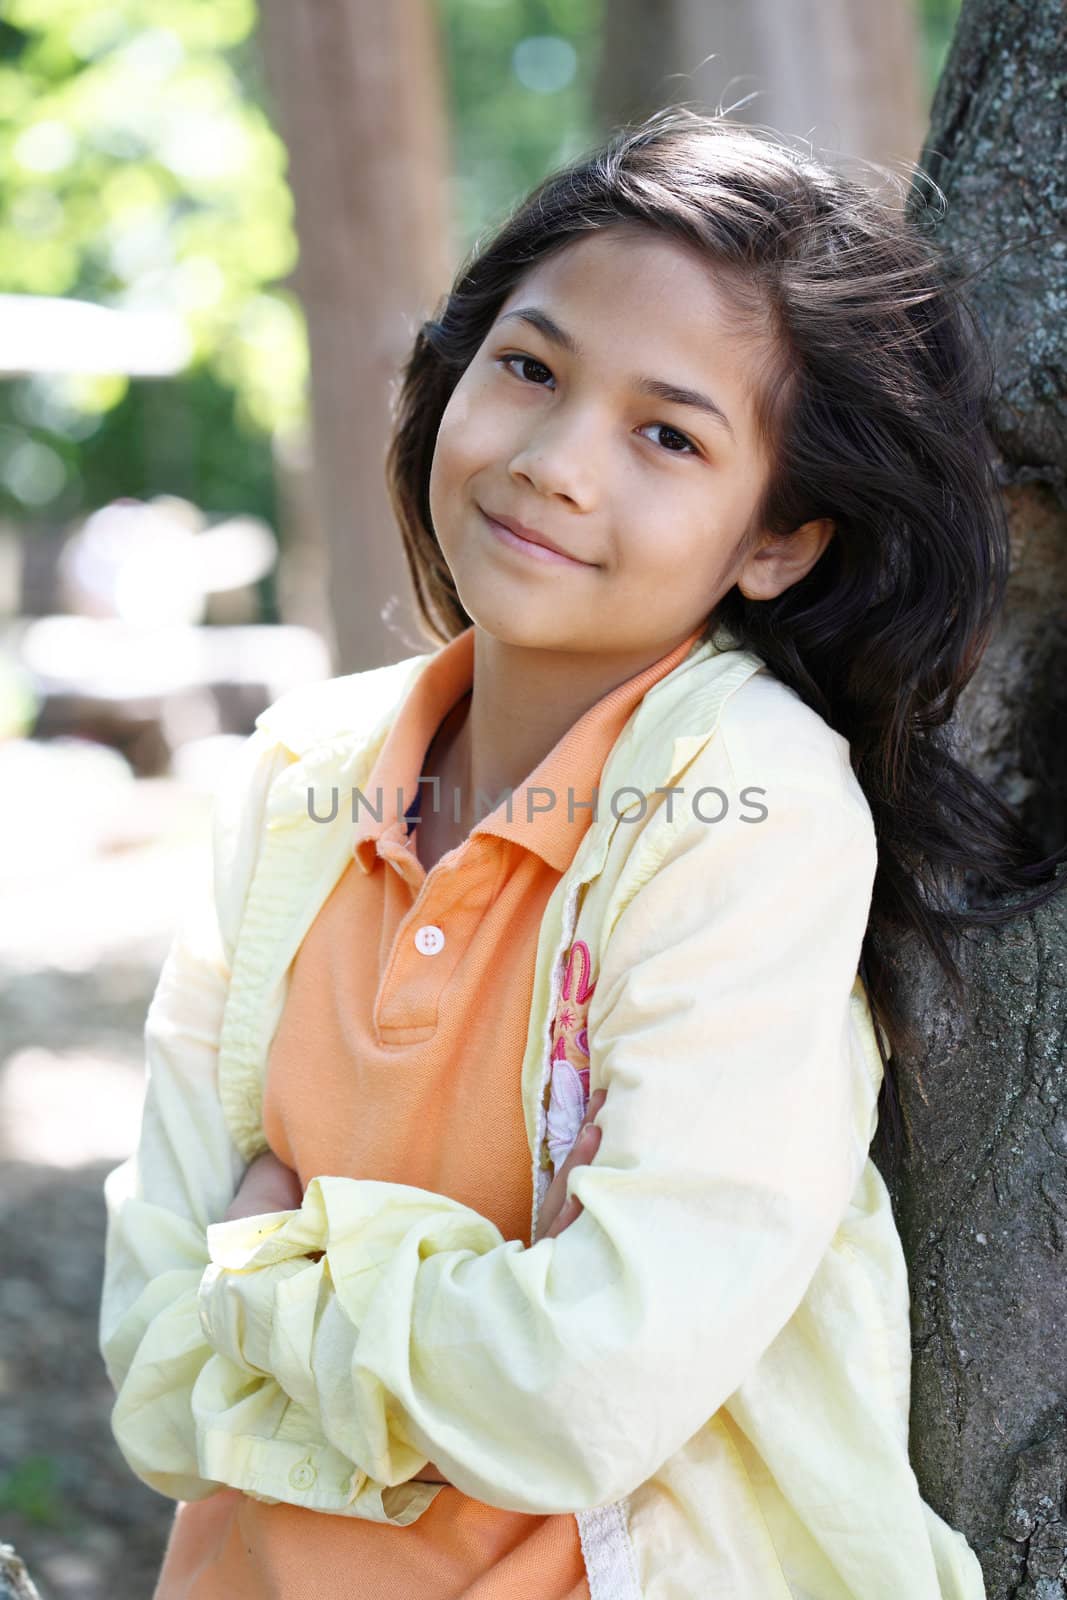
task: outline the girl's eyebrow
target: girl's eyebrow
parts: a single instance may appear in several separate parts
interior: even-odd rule
[[[667,402],[698,409],[711,417],[727,430],[736,444],[736,436],[728,417],[713,399],[702,392],[645,376],[634,378],[633,386],[636,391]],[[534,305],[515,309],[504,314],[498,320],[499,324],[513,319],[525,322],[536,329],[550,342],[576,357],[581,357],[581,349],[574,337],[561,328],[547,312]]]

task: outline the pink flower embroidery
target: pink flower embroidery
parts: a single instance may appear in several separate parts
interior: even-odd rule
[[[552,1029],[552,1067],[547,1118],[547,1141],[553,1165],[557,1169],[570,1151],[584,1118],[589,1098],[589,1042],[586,1022],[590,1000],[596,986],[591,980],[592,962],[588,945],[582,940],[576,940],[569,951],[562,986],[561,1002]]]

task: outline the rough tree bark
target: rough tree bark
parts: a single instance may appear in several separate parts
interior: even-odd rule
[[[888,1179],[911,1272],[913,1336],[912,1458],[926,1499],[969,1538],[983,1563],[989,1600],[1064,1600],[1067,1595],[1067,1116],[1064,990],[1067,983],[1067,896],[1048,907],[967,939],[962,962],[972,998],[970,1017],[955,1017],[931,961],[904,943],[896,953],[925,1048],[921,1059],[898,1063],[903,1107],[913,1130],[915,1155],[904,1173]],[[967,760],[1021,811],[1049,850],[1062,843],[1065,777],[1067,522],[1067,245],[1064,226],[1065,16],[1059,0],[966,0],[936,97],[921,165],[945,192],[948,210],[940,223],[919,181],[908,208],[963,265],[987,264],[1004,246],[1046,235],[990,264],[971,288],[993,346],[998,384],[991,417],[1012,534],[1012,575],[1004,620],[960,706]],[[889,1177],[878,1136],[874,1156]]]
[[[968,692],[967,713],[974,763],[1023,813],[1052,849],[1062,836],[1064,791],[1067,786],[1067,510],[1067,218],[1067,14],[1060,0],[966,0],[934,102],[921,165],[945,192],[949,208],[942,223],[917,186],[911,211],[966,267],[984,267],[970,289],[992,343],[998,377],[991,422],[999,452],[1013,541],[1011,589],[1003,627]]]
[[[434,10],[418,0],[379,5],[370,0],[317,0],[311,5],[264,0],[260,8],[260,41],[282,133],[288,147],[300,256],[293,282],[306,312],[311,356],[311,409],[316,489],[329,557],[338,673],[378,667],[426,648],[416,620],[409,578],[385,487],[384,462],[392,385],[421,319],[432,311],[447,285],[452,251],[448,210],[448,132]]]

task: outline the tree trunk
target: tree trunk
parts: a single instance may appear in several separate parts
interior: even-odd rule
[[[839,154],[883,162],[914,161],[920,148],[925,116],[917,24],[912,0],[749,0],[746,4],[685,0],[606,0],[603,44],[595,105],[602,125],[610,127],[673,103],[722,108],[738,121],[764,124],[788,136],[811,140],[822,158],[836,167]]]
[[[877,1136],[873,1154],[887,1178],[910,1271],[913,1343],[911,1457],[924,1497],[975,1548],[985,1572],[988,1600],[1063,1600],[1067,1592],[1067,1406],[1064,1329],[1067,1325],[1067,1119],[1065,1104],[1064,988],[1067,981],[1067,903],[1062,894],[1052,906],[967,942],[961,962],[972,1000],[970,1018],[955,1017],[931,962],[909,945],[898,953],[902,969],[910,975],[909,1003],[926,1045],[921,1059],[897,1062],[902,1103],[913,1132],[914,1155],[900,1178],[889,1177]]]
[[[972,762],[1023,814],[1051,850],[1061,842],[1067,759],[1067,432],[1063,426],[1067,399],[1067,227],[1064,220],[1064,176],[1066,156],[1067,15],[1058,0],[967,0],[934,100],[921,165],[947,195],[947,213],[941,225],[918,191],[913,197],[916,217],[966,267],[983,269],[970,290],[993,348],[997,377],[990,424],[1000,455],[1013,541],[1013,568],[1004,623],[964,698]]]
[[[370,0],[319,0],[304,6],[289,0],[261,0],[261,43],[280,126],[288,147],[300,256],[294,282],[306,312],[311,356],[311,406],[316,487],[329,558],[338,672],[379,667],[427,647],[416,620],[406,564],[385,487],[384,466],[393,385],[420,321],[433,311],[447,284],[453,250],[448,219],[448,139],[433,8],[415,0],[379,5]]]
[[[912,1457],[925,1498],[970,1540],[983,1563],[989,1600],[1065,1600],[1067,1590],[1067,1120],[1064,988],[1067,981],[1067,899],[997,929],[970,935],[961,951],[972,1016],[955,1017],[933,964],[909,944],[895,952],[925,1048],[921,1059],[897,1062],[903,1108],[914,1134],[915,1158],[890,1185],[910,1270],[913,1327]],[[1064,412],[1067,290],[1062,214],[1063,153],[1067,123],[1063,104],[1064,14],[1054,0],[967,0],[936,97],[922,166],[945,190],[946,220],[922,212],[921,184],[909,208],[948,251],[977,266],[1010,243],[1058,228],[1060,240],[1017,248],[991,266],[971,289],[992,342],[998,382],[990,421],[1001,457],[1013,543],[1013,569],[1005,618],[960,706],[970,763],[1021,811],[1050,849],[1062,843],[1064,783],[1064,598],[1067,576]]]

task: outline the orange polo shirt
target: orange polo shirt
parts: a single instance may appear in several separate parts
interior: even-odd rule
[[[520,1092],[538,937],[544,907],[593,818],[589,802],[613,745],[644,694],[686,657],[702,630],[601,699],[562,738],[514,795],[473,827],[467,839],[426,873],[418,858],[418,824],[409,815],[433,802],[423,761],[442,721],[473,684],[474,627],[435,652],[403,702],[366,785],[353,838],[353,857],[309,928],[293,963],[289,992],[268,1059],[263,1125],[271,1149],[307,1183],[322,1174],[409,1184],[449,1196],[491,1219],[505,1238],[531,1243],[532,1173]],[[447,1485],[414,1523],[401,1527],[256,1501],[233,1489],[179,1506],[154,1600],[318,1600],[327,1593],[349,1600],[590,1600],[576,1519],[572,1514],[531,1515],[491,1507]],[[569,996],[565,1049],[571,1052],[591,990]]]

